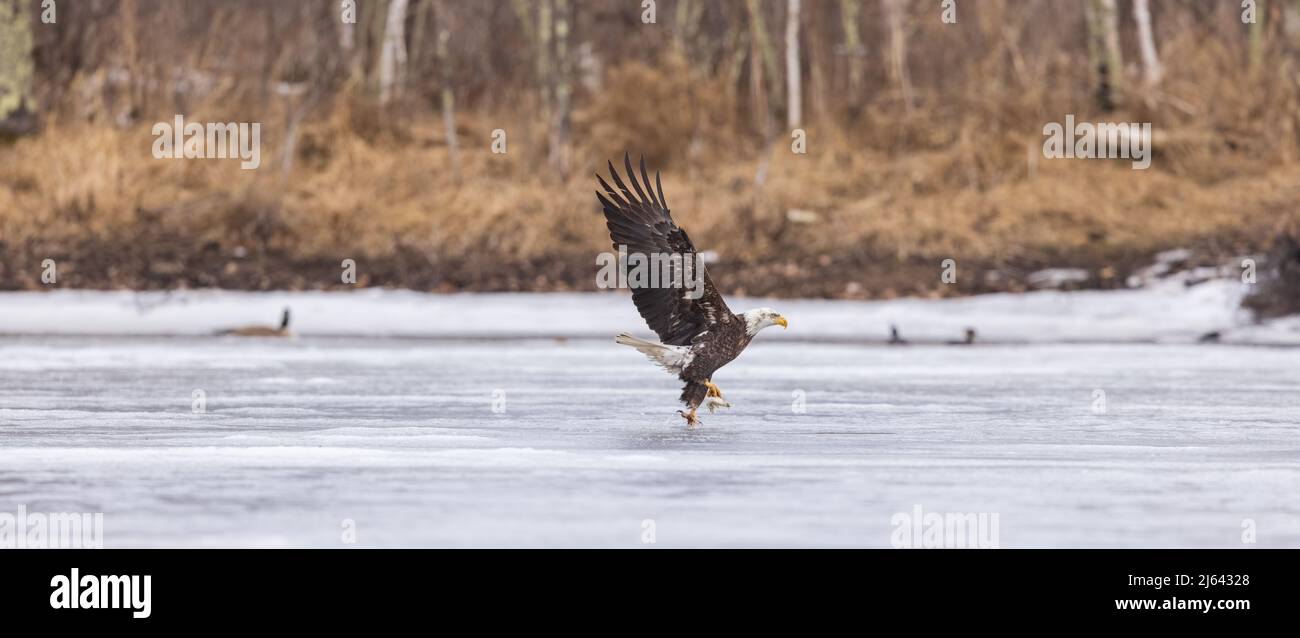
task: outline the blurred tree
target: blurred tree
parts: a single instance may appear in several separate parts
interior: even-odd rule
[[[1163,70],[1159,60],[1155,43],[1151,21],[1148,0],[1133,0],[1133,6],[1134,18],[1137,26],[1139,47],[1143,66],[1144,82],[1148,88],[1156,86],[1162,78]]]
[[[378,0],[373,3],[360,2],[358,7],[368,7],[370,11],[364,12],[366,19],[364,42],[361,46],[360,73],[358,79],[362,80],[368,91],[376,93],[380,92],[376,78],[376,60],[381,59],[385,46],[385,35],[390,3],[397,0]]]
[[[788,127],[792,129],[799,128],[802,124],[802,91],[801,80],[799,31],[800,23],[800,0],[788,0],[788,7],[786,21],[786,63],[788,94],[787,104]]]
[[[745,65],[750,56],[749,31],[744,20],[734,20],[728,22],[726,42],[724,47],[728,60],[725,66],[724,77],[725,85],[728,89],[738,94],[744,72]]]
[[[913,90],[907,60],[907,32],[904,24],[906,9],[905,0],[882,0],[888,27],[889,35],[887,58],[889,62],[889,75],[892,81],[897,84],[901,93],[905,110],[909,112],[913,109]]]
[[[120,42],[119,61],[126,73],[125,81],[127,84],[126,103],[119,109],[119,113],[132,114],[145,106],[147,89],[141,76],[143,63],[138,35],[138,6],[136,0],[122,0],[118,8],[117,33]]]
[[[303,123],[333,92],[347,72],[346,53],[337,49],[329,37],[308,38],[296,51],[314,64],[290,63],[277,85],[276,93],[283,100],[285,121],[283,144],[281,150],[281,171],[284,176],[292,173]],[[291,23],[302,25],[313,33],[327,34],[339,17],[333,7],[302,3],[291,6],[297,14]]]
[[[548,152],[549,161],[553,169],[563,176],[567,174],[567,140],[571,117],[571,79],[573,68],[570,46],[570,37],[572,21],[571,5],[568,0],[554,0],[554,35],[555,57],[554,69],[551,74],[553,100],[550,127],[550,140]]]
[[[413,86],[417,84],[424,68],[426,43],[426,31],[432,12],[433,4],[432,0],[414,0],[414,5],[410,8],[410,13],[413,17],[412,31],[408,49],[406,71],[404,81],[407,86]]]
[[[23,7],[27,3],[14,0],[0,0],[0,132],[8,134],[22,134],[31,128],[21,122],[30,120],[30,111],[36,109],[30,97],[33,70],[31,24],[30,19]]]
[[[693,66],[702,62],[696,58],[698,53],[697,44],[698,35],[702,27],[701,22],[704,10],[704,3],[700,0],[678,0],[675,15],[674,38],[674,45],[683,58],[691,62]]]
[[[774,88],[779,80],[779,70],[776,52],[767,29],[760,0],[747,0],[746,5],[748,12],[752,46],[756,51],[756,55],[751,56],[751,81],[757,103],[756,107],[762,118],[761,123],[766,136],[770,136],[771,118],[774,109],[779,109],[780,91]]]
[[[841,0],[842,25],[844,33],[844,51],[848,58],[849,90],[851,103],[855,104],[860,95],[862,80],[862,43],[859,26],[860,0]]]
[[[459,178],[459,146],[455,122],[455,95],[453,85],[454,76],[448,51],[448,46],[450,39],[450,25],[451,17],[444,0],[436,0],[436,24],[435,61],[439,71],[439,90],[445,138],[454,172]]]
[[[1265,23],[1268,11],[1267,0],[1256,0],[1256,4],[1253,22],[1249,24],[1249,58],[1251,71],[1259,70],[1263,58],[1264,36]]]
[[[553,12],[553,0],[538,0],[538,19],[536,33],[537,79],[541,87],[544,112],[548,118],[551,114],[554,87],[552,75],[552,63],[551,58],[554,23]]]
[[[404,74],[406,59],[406,49],[404,29],[408,0],[391,0],[388,9],[379,70],[379,86],[380,104],[386,104],[400,89],[400,81]]]
[[[1088,33],[1089,55],[1096,74],[1095,96],[1099,107],[1104,111],[1113,110],[1121,98],[1122,62],[1118,25],[1118,14],[1115,0],[1089,0],[1085,9]]]

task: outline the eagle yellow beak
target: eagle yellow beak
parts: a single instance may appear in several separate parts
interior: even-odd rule
[[[780,325],[784,328],[788,328],[788,323],[786,318],[782,315],[778,315],[774,320],[775,323]]]

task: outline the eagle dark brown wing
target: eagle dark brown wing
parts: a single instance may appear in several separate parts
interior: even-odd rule
[[[626,245],[628,254],[641,253],[648,258],[655,253],[680,255],[701,271],[694,276],[703,282],[703,291],[695,300],[686,295],[696,293],[682,287],[633,287],[632,293],[635,306],[650,328],[656,332],[662,342],[669,345],[690,345],[696,336],[718,322],[731,318],[731,312],[714,286],[688,235],[673,222],[664,198],[658,171],[652,191],[643,157],[640,162],[641,182],[638,181],[629,158],[625,153],[625,166],[630,188],[624,182],[611,162],[608,167],[617,191],[597,174],[597,178],[605,193],[596,192],[602,206],[614,248]],[[681,269],[681,261],[673,260],[673,281],[686,281],[677,270]]]

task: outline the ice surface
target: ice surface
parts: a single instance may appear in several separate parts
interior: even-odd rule
[[[966,323],[965,308],[1022,322],[993,335],[1038,338],[1020,328],[1050,328],[1049,313],[1026,298],[863,304],[772,302],[791,317],[791,331],[766,330],[743,356],[714,377],[735,407],[704,418],[702,430],[686,431],[675,413],[678,384],[635,353],[606,339],[611,331],[643,327],[617,295],[544,297],[459,296],[453,301],[403,293],[361,294],[362,310],[338,301],[339,295],[215,295],[240,304],[208,303],[204,294],[138,314],[118,307],[131,296],[63,293],[0,298],[8,333],[43,327],[65,332],[199,331],[237,320],[273,321],[281,304],[292,303],[304,333],[370,331],[432,335],[476,330],[523,331],[534,325],[519,309],[545,308],[566,331],[605,333],[602,339],[396,339],[305,336],[296,340],[177,337],[12,336],[0,338],[0,511],[104,512],[105,546],[342,547],[343,520],[355,520],[358,546],[563,546],[642,547],[643,520],[654,520],[656,546],[890,546],[892,515],[920,505],[929,513],[997,512],[1001,547],[1241,547],[1242,521],[1255,520],[1259,546],[1300,547],[1300,354],[1289,348],[1162,344],[1027,344],[887,346],[793,341],[801,329],[826,337],[879,329],[882,320],[933,318],[936,336]],[[1169,317],[1162,327],[1124,309],[1156,307],[1158,301],[1113,302],[1113,318],[1085,297],[1047,293],[1043,305],[1060,304],[1058,336],[1086,335],[1101,329],[1069,314],[1080,310],[1134,338],[1193,333],[1229,316]],[[206,392],[207,413],[190,411],[196,388]],[[1105,391],[1105,413],[1094,413],[1096,389]],[[801,393],[807,412],[791,409]]]
[[[0,293],[0,334],[161,335],[205,335],[222,328],[277,323],[283,306],[293,308],[293,331],[305,336],[476,337],[524,336],[606,338],[627,330],[648,334],[625,292],[557,294],[472,294],[440,295],[403,291],[369,289],[352,292],[249,293],[226,291],[184,291],[169,293],[62,291],[43,293]],[[895,323],[906,340],[939,342],[960,339],[966,326],[976,329],[982,342],[1193,342],[1210,331],[1221,331],[1225,342],[1300,345],[1300,323],[1289,320],[1253,327],[1238,309],[1245,286],[1227,278],[1188,286],[1177,276],[1135,290],[999,294],[949,299],[906,299],[864,302],[797,300],[729,299],[733,311],[768,305],[780,310],[791,322],[790,339],[850,342],[884,341]]]

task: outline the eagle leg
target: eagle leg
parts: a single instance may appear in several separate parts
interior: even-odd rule
[[[725,401],[725,398],[722,394],[719,387],[711,382],[711,380],[707,380],[702,383],[708,388],[708,392],[707,396],[713,397]]]
[[[699,424],[699,420],[696,415],[699,406],[712,399],[708,396],[708,387],[702,382],[691,379],[682,379],[686,382],[681,395],[680,400],[689,408],[689,412],[683,411],[678,412],[687,422],[688,427],[694,430]]]
[[[703,401],[703,405],[707,407],[710,413],[713,414],[717,408],[728,408],[732,407],[730,403],[726,401],[721,392],[719,387],[711,382],[711,380],[707,380],[702,382],[707,389],[707,393]]]

